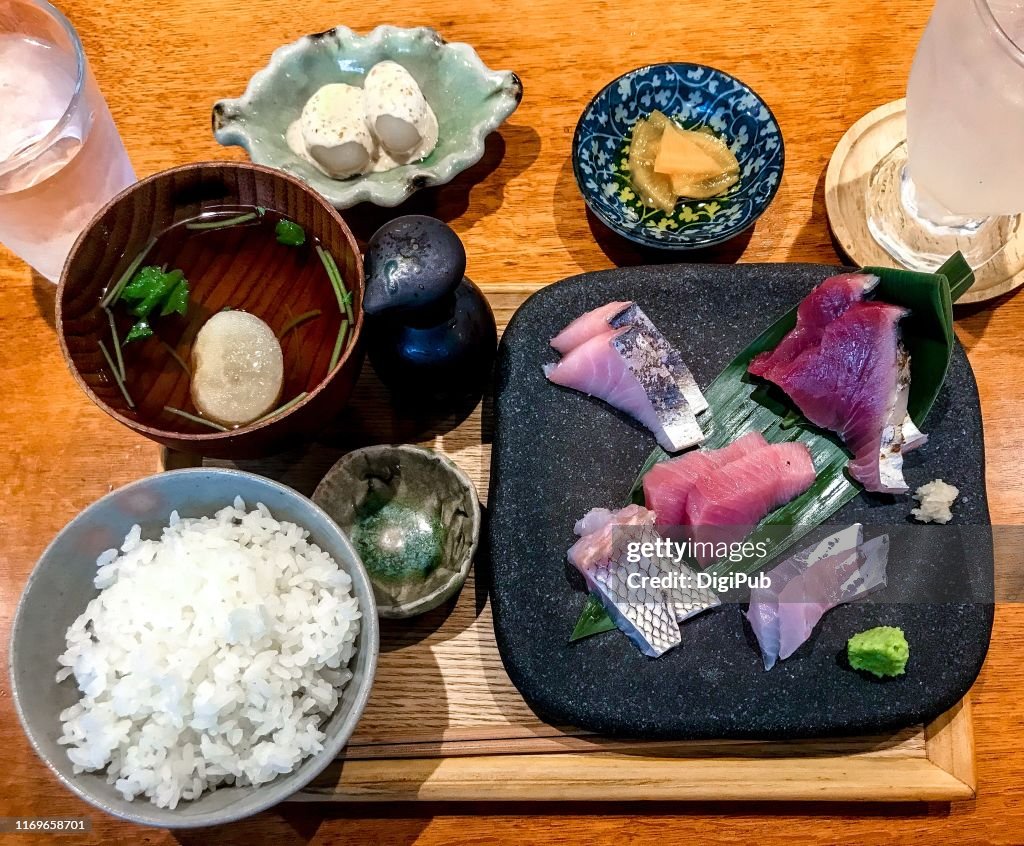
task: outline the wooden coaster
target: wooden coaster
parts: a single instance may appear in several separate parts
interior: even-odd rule
[[[899,267],[898,263],[877,243],[869,232],[865,207],[869,179],[875,165],[906,137],[906,100],[900,99],[877,108],[854,123],[839,142],[832,156],[826,174],[825,195],[828,220],[837,246],[854,265]],[[1024,225],[1004,251],[1007,261],[990,261],[975,271],[976,281],[972,288],[958,300],[958,304],[974,303],[992,299],[1024,285],[1024,271],[1012,272],[1007,267],[1020,268],[1022,263],[1015,259],[1024,252]]]

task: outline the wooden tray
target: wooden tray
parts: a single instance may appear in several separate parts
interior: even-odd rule
[[[673,800],[947,801],[974,798],[976,781],[970,704],[967,698],[928,726],[916,726],[892,735],[791,742],[642,742],[603,738],[570,728],[549,726],[532,714],[505,673],[495,644],[486,589],[471,577],[455,604],[410,621],[382,621],[381,651],[371,699],[354,736],[342,757],[295,799],[309,801],[502,801]],[[486,502],[491,436],[490,402],[485,401],[462,418],[395,420],[385,391],[367,365],[348,409],[322,440],[263,461],[205,462],[212,465],[234,466],[278,479],[309,495],[328,468],[344,451],[373,442],[415,442],[444,451],[473,479]],[[485,288],[501,329],[535,287],[502,285]],[[164,451],[159,469],[199,465],[200,458]]]

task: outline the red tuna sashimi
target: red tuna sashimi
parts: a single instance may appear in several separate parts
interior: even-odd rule
[[[752,374],[773,380],[779,369],[789,365],[803,352],[820,344],[825,327],[843,314],[853,305],[860,302],[878,283],[878,276],[855,273],[835,276],[827,279],[814,289],[798,306],[796,325],[773,350],[762,353],[755,357],[748,368]]]
[[[882,484],[880,463],[883,436],[899,394],[899,352],[898,323],[907,312],[902,308],[877,301],[856,304],[824,330],[819,347],[807,350],[787,366],[778,369],[770,379],[783,389],[810,422],[838,433],[855,457],[849,464],[850,475],[870,491],[895,491],[900,488]]]
[[[550,346],[564,355],[586,341],[609,330],[609,321],[617,314],[633,304],[628,301],[615,301],[587,312],[574,320],[553,338],[550,342]]]
[[[690,491],[686,506],[688,523],[692,528],[692,540],[696,543],[730,543],[742,540],[764,516],[807,490],[814,481],[816,475],[810,454],[806,446],[796,441],[782,444],[771,444],[730,462],[697,479]],[[698,559],[705,563],[715,556],[698,554]]]
[[[750,432],[722,449],[687,453],[675,459],[663,461],[651,468],[643,478],[643,488],[647,507],[656,512],[659,525],[665,526],[686,525],[686,501],[691,488],[698,478],[709,473],[714,469],[769,445],[760,432]]]

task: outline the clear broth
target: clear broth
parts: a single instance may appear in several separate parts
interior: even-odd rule
[[[188,230],[186,223],[209,220],[213,212],[224,218],[256,211],[253,207],[207,208],[201,218],[180,222],[160,233],[141,264],[181,269],[190,286],[189,308],[186,316],[151,314],[152,337],[125,344],[124,339],[137,319],[123,300],[111,306],[122,347],[126,374],[125,385],[136,407],[125,412],[143,424],[182,433],[209,434],[215,430],[166,411],[167,405],[200,417],[191,399],[190,378],[163,344],[167,343],[191,369],[191,350],[195,337],[209,317],[226,307],[246,311],[264,320],[281,340],[284,368],[284,383],[279,405],[283,405],[303,392],[311,392],[325,379],[342,318],[331,282],[316,249],[319,243],[308,231],[302,246],[285,246],[276,240],[275,226],[284,216],[270,209],[250,222],[220,229]],[[306,321],[280,338],[281,332],[296,317],[318,309],[321,315]]]

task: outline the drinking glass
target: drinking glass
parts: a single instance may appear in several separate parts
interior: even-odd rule
[[[56,281],[75,239],[99,208],[136,178],[107,106],[89,70],[80,39],[69,21],[46,0],[0,0],[0,240],[47,279]]]
[[[867,201],[868,226],[874,239],[894,258],[911,269],[932,271],[958,249],[976,269],[1000,253],[1018,232],[1024,203],[1024,0],[938,0],[915,54],[907,90],[907,138],[877,164],[870,177]]]

